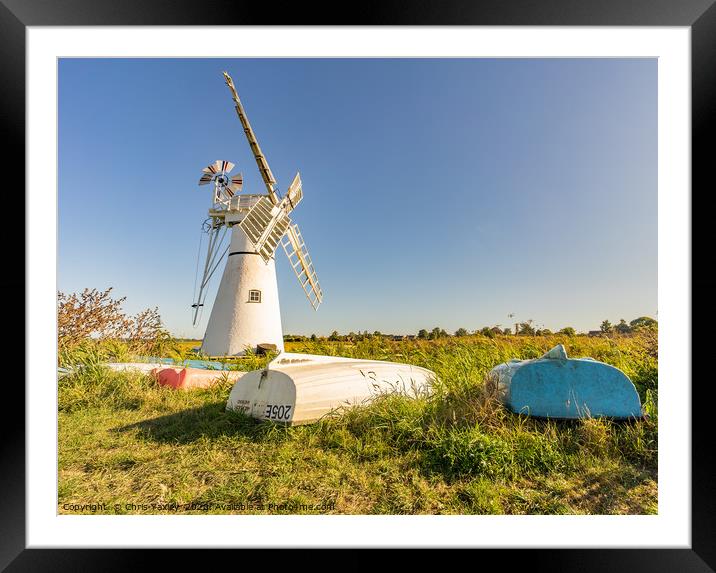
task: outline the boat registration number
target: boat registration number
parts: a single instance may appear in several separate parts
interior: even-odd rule
[[[291,416],[292,405],[274,404],[267,404],[265,410],[264,414],[264,418],[272,420],[285,421],[290,420]]]

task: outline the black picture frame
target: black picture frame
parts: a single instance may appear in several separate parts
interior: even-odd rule
[[[692,229],[706,229],[697,222],[710,214],[696,198],[706,196],[713,177],[709,139],[713,139],[716,103],[716,0],[569,0],[494,0],[477,3],[464,0],[407,3],[394,0],[364,1],[347,10],[337,2],[332,6],[300,3],[272,4],[240,1],[76,0],[0,0],[0,120],[6,145],[0,157],[4,174],[14,174],[14,185],[18,187],[25,162],[25,39],[27,26],[204,25],[344,25],[617,26],[682,26],[691,28],[692,115]],[[525,567],[555,571],[716,571],[716,484],[712,476],[716,449],[711,445],[710,379],[691,384],[691,380],[669,381],[692,387],[692,540],[691,549],[591,549],[499,550],[494,556],[511,569]],[[2,418],[0,493],[3,504],[0,519],[0,567],[9,571],[124,570],[145,562],[152,550],[25,549],[25,458],[24,387],[8,382],[4,391],[5,414]],[[25,293],[24,259],[15,248],[17,273],[5,273],[0,283],[4,299],[18,309],[19,293]],[[710,242],[692,230],[692,262],[709,261]],[[163,566],[188,565],[186,553],[166,549],[161,556]],[[6,187],[4,195],[15,217],[25,210],[18,192]],[[692,356],[710,356],[705,339],[692,336]],[[17,244],[19,234],[16,224],[3,227],[3,245]],[[713,294],[716,282],[703,275],[691,284]],[[210,567],[216,553],[202,552],[202,568]],[[17,347],[18,331],[8,333],[6,347]],[[361,555],[352,558],[353,567],[360,565]]]

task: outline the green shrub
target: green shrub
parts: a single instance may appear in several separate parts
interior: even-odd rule
[[[558,467],[566,465],[562,455],[555,446],[542,435],[518,431],[510,434],[498,435],[484,433],[478,426],[468,429],[460,429],[452,428],[443,432],[435,432],[430,441],[427,458],[433,471],[440,471],[450,477],[477,476],[512,479],[519,475],[527,476],[551,471]]]

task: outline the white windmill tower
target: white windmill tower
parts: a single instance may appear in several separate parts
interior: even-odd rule
[[[241,174],[231,177],[232,163],[219,161],[204,169],[199,185],[214,183],[213,199],[203,228],[208,235],[208,249],[202,277],[193,306],[193,323],[197,324],[204,302],[208,282],[227,253],[226,265],[207,326],[201,349],[203,353],[212,356],[240,355],[262,343],[274,344],[278,350],[283,350],[283,340],[274,256],[277,246],[281,244],[310,303],[316,310],[322,301],[322,292],[310,257],[297,225],[288,216],[302,198],[302,184],[298,172],[282,198],[278,195],[276,181],[260,148],[230,76],[224,71],[225,82],[231,91],[237,112],[268,193],[264,195],[238,194],[242,184]],[[222,249],[223,240],[228,228],[231,236],[229,245]]]

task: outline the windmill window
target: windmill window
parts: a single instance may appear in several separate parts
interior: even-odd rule
[[[250,290],[249,293],[249,302],[261,303],[261,291],[259,290]]]

